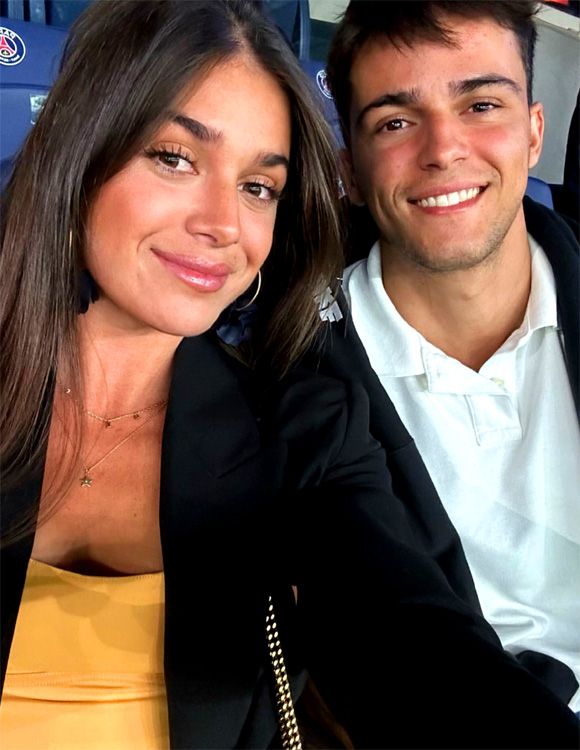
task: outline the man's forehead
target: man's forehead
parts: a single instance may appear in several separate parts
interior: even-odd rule
[[[440,24],[441,34],[431,28],[423,29],[422,27],[390,30],[386,27],[384,32],[379,30],[365,41],[353,58],[353,67],[359,59],[373,52],[394,50],[402,55],[412,55],[419,48],[429,48],[445,50],[451,55],[460,53],[462,49],[474,42],[484,42],[491,46],[518,45],[517,37],[514,31],[488,16],[474,18],[447,14],[440,14],[437,19]]]
[[[354,106],[365,106],[368,96],[377,95],[377,87],[387,86],[385,90],[412,90],[417,94],[421,87],[421,77],[428,81],[433,75],[444,75],[449,85],[463,78],[466,73],[470,76],[482,76],[496,68],[498,74],[525,84],[525,72],[516,35],[512,31],[489,19],[468,19],[451,17],[447,24],[451,35],[446,39],[436,40],[419,37],[390,38],[385,34],[376,35],[364,43],[354,57],[350,72],[351,102]],[[458,66],[459,61],[462,67],[469,63],[470,71]]]

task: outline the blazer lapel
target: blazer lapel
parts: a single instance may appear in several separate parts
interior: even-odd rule
[[[160,497],[160,524],[166,587],[165,671],[172,748],[213,748],[238,746],[248,735],[266,747],[276,727],[272,712],[262,710],[268,694],[263,671],[266,597],[272,585],[267,581],[272,498],[281,484],[286,448],[282,442],[262,447],[256,419],[248,404],[249,392],[247,372],[207,335],[184,341],[177,352],[164,431]],[[2,674],[3,679],[34,538],[34,534],[1,550]],[[43,472],[43,467],[22,487],[3,496],[0,506],[3,529],[11,523],[11,509],[29,507],[33,516],[37,512]]]
[[[265,599],[268,586],[265,559],[270,530],[272,495],[280,485],[285,449],[282,444],[262,446],[256,418],[248,406],[248,392],[244,384],[244,368],[227,355],[208,334],[184,341],[176,355],[163,441],[160,504],[160,520],[166,587],[165,669],[172,747],[235,747],[251,709],[253,693],[263,664]]]
[[[163,457],[181,456],[185,450],[188,454],[188,461],[194,458],[197,467],[203,465],[205,471],[215,477],[222,475],[244,461],[259,450],[259,435],[255,419],[246,402],[248,394],[243,388],[244,367],[224,351],[209,333],[199,337],[184,340],[176,353],[167,415],[164,451],[170,455]],[[195,447],[194,457],[190,452],[190,447]],[[185,467],[179,466],[181,473]]]

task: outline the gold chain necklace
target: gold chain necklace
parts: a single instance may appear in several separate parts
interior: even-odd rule
[[[83,412],[88,415],[88,416],[105,424],[105,427],[110,427],[112,423],[131,416],[134,420],[139,419],[141,415],[148,412],[164,406],[167,404],[167,400],[163,401],[160,401],[136,411],[123,414],[113,417],[103,417],[87,409]]]
[[[81,488],[82,487],[91,487],[94,480],[90,473],[100,465],[113,453],[126,443],[130,439],[150,421],[154,418],[155,414],[151,414],[151,416],[144,420],[118,443],[110,449],[97,461],[89,466],[86,463],[86,458],[83,462],[83,476],[79,478]],[[160,408],[168,402],[164,401],[156,405]]]
[[[167,404],[167,400],[162,400],[137,410],[112,417],[104,416],[99,415],[87,409],[83,409],[83,413],[92,418],[104,424],[108,428],[114,422],[130,417],[136,420],[140,418],[142,414],[152,411],[158,408],[162,408]],[[63,389],[66,395],[71,395],[71,389],[65,386],[61,386]]]

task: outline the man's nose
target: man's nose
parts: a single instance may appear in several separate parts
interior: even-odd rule
[[[420,167],[427,170],[446,170],[458,161],[466,159],[470,152],[468,134],[465,126],[456,115],[431,115],[424,124],[422,145],[419,157]]]

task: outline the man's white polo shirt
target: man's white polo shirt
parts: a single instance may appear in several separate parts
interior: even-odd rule
[[[542,249],[529,237],[532,257],[531,293],[523,323],[477,373],[432,345],[400,316],[383,288],[379,244],[374,245],[367,260],[361,261],[346,269],[343,286],[351,305],[353,321],[373,367],[419,449],[443,503],[460,536],[486,619],[494,626],[505,648],[514,653],[529,649],[551,655],[572,667],[580,683],[580,432],[558,334],[555,284],[551,267]],[[580,710],[580,690],[570,704],[574,711]]]

